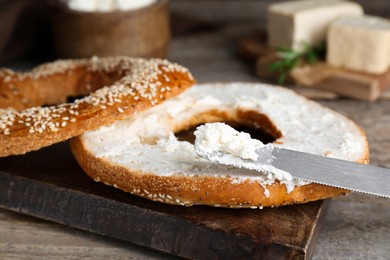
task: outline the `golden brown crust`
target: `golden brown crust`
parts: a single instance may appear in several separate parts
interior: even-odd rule
[[[113,164],[107,160],[95,157],[92,153],[85,148],[81,138],[77,137],[71,140],[71,149],[81,167],[89,176],[95,180],[145,198],[169,204],[190,206],[193,205],[207,205],[236,208],[281,206],[318,200],[337,196],[348,193],[348,190],[341,189],[318,184],[312,184],[301,186],[296,186],[293,191],[287,193],[286,188],[284,184],[277,183],[265,186],[269,191],[269,197],[265,196],[264,188],[257,182],[246,181],[241,183],[232,183],[231,179],[214,177],[177,175],[169,176],[157,176],[152,173],[148,174],[135,172],[123,167]],[[366,154],[361,161],[365,161],[369,154]]]
[[[88,60],[75,60],[59,61],[43,65],[27,73],[18,73],[8,70],[0,70],[0,108],[0,137],[0,156],[5,156],[24,153],[65,140],[103,125],[109,124],[152,106],[180,93],[189,87],[193,85],[194,81],[190,73],[183,67],[163,60],[148,60],[125,57],[101,58],[95,58]],[[85,95],[92,91],[96,91],[91,94],[74,102],[45,107],[39,107],[45,104],[51,104],[65,102],[67,97]]]

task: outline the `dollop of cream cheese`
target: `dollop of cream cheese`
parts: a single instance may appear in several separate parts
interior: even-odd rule
[[[208,153],[219,152],[230,154],[236,157],[239,157],[243,159],[249,159],[255,161],[258,159],[258,155],[255,151],[265,146],[261,141],[256,139],[252,139],[248,133],[235,131],[235,129],[224,123],[206,123],[206,124],[199,126],[194,133],[196,138],[195,142],[195,146],[196,150],[200,150],[204,153]]]
[[[101,12],[122,11],[126,11],[138,9],[146,7],[156,2],[158,0],[61,0],[69,9],[80,11],[89,12]]]
[[[291,192],[296,185],[302,185],[310,183],[294,179],[289,172],[278,169],[271,164],[273,159],[272,152],[274,148],[273,144],[264,144],[260,141],[256,139],[252,139],[248,133],[243,132],[239,132],[230,126],[224,123],[207,123],[198,127],[194,133],[196,138],[194,148],[198,155],[211,161],[240,168],[244,168],[250,170],[259,172],[259,175],[267,175],[263,183],[270,184],[277,180],[285,184],[287,188],[287,192]],[[265,188],[265,195],[269,197],[269,191]]]

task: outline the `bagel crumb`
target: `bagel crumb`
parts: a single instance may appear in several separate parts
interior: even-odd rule
[[[8,76],[5,77],[3,81],[6,83],[10,82],[12,78],[9,74]]]

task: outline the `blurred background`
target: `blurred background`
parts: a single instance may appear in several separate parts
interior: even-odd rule
[[[381,97],[390,84],[390,74],[383,71],[374,74],[366,70],[336,69],[328,64],[323,50],[319,52],[312,45],[303,53],[292,49],[288,46],[271,46],[267,39],[271,30],[278,33],[278,29],[268,29],[270,6],[291,1],[253,0],[145,0],[129,1],[146,5],[128,10],[114,10],[102,12],[96,9],[76,11],[69,3],[75,3],[75,8],[91,8],[91,0],[78,1],[74,0],[0,0],[0,66],[23,70],[29,69],[38,64],[60,58],[71,58],[118,55],[167,58],[188,67],[199,82],[212,81],[262,81],[292,86],[308,86],[323,90],[313,92],[315,97],[323,98],[341,96],[373,101]],[[390,15],[390,0],[358,0],[349,2],[361,7],[365,16],[373,16],[388,19]],[[315,53],[314,59],[324,62],[314,66],[306,66]],[[315,24],[318,18],[314,13],[311,18]],[[292,61],[281,57],[291,57],[299,57]],[[390,56],[386,51],[378,51],[385,56]],[[340,90],[338,85],[342,83],[346,87]],[[282,52],[276,47],[285,47]],[[303,91],[312,93],[312,88]],[[331,13],[343,7],[335,8]]]
[[[0,0],[0,64],[2,65],[18,59],[34,56],[42,57],[52,55],[53,47],[53,40],[50,19],[51,10],[47,0]],[[282,1],[264,0],[170,0],[170,14],[173,37],[179,36],[188,33],[194,33],[193,29],[220,28],[232,24],[237,24],[245,25],[235,33],[243,35],[255,27],[266,29],[266,14],[267,8],[270,4]],[[388,0],[360,0],[354,1],[362,5],[364,9],[365,13],[389,18],[390,14],[390,4]]]

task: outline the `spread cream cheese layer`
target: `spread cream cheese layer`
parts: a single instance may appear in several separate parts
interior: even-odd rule
[[[97,156],[133,170],[163,176],[181,175],[190,176],[208,176],[229,178],[233,184],[249,181],[257,182],[261,185],[271,184],[278,180],[279,176],[270,169],[265,169],[263,174],[249,170],[214,163],[199,157],[195,152],[193,144],[185,141],[178,141],[172,131],[183,126],[183,122],[187,122],[197,116],[212,111],[228,114],[233,117],[240,118],[239,110],[253,111],[267,116],[281,133],[282,137],[278,138],[273,145],[279,147],[354,161],[358,160],[364,155],[366,148],[366,141],[360,130],[354,123],[343,116],[312,101],[306,99],[286,89],[263,84],[239,83],[228,83],[226,84],[207,84],[195,86],[178,96],[125,120],[119,121],[112,125],[103,127],[83,134],[81,138],[85,148]],[[284,180],[288,190],[292,190],[295,185],[304,185],[293,180]]]

